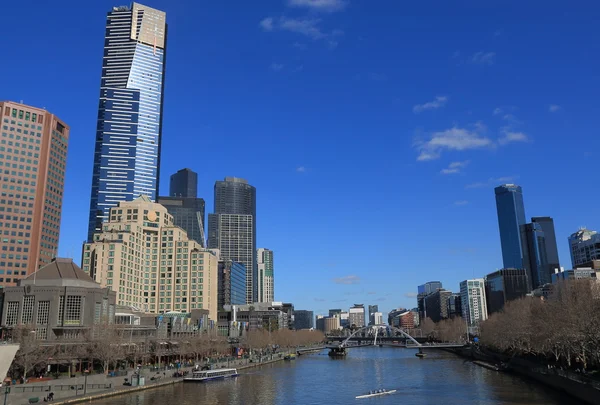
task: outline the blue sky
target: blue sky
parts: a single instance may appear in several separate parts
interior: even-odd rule
[[[508,180],[523,185],[527,216],[554,216],[562,265],[570,266],[566,237],[581,225],[600,230],[595,201],[599,196],[595,182],[599,120],[599,5],[593,2],[568,3],[527,1],[439,1],[293,0],[233,1],[149,0],[143,3],[166,11],[169,28],[161,178],[161,193],[168,193],[168,176],[184,166],[199,172],[199,192],[212,212],[214,181],[230,175],[247,178],[258,189],[258,245],[275,250],[276,299],[294,302],[297,308],[323,313],[329,308],[347,308],[354,303],[378,304],[384,312],[398,306],[414,307],[416,286],[430,280],[441,280],[446,288],[457,290],[460,280],[492,272],[502,266],[493,187]],[[4,3],[2,38],[5,46],[0,71],[0,98],[47,108],[72,126],[59,255],[80,258],[81,243],[86,236],[105,15],[119,1],[41,1]]]

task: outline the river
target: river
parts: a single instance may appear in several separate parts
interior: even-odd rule
[[[241,375],[237,379],[204,383],[182,383],[93,402],[96,405],[152,405],[175,404],[181,405],[218,404],[250,405],[337,404],[364,403],[369,404],[439,404],[443,405],[466,404],[486,405],[490,404],[527,405],[579,404],[576,400],[537,383],[509,374],[492,371],[470,363],[452,354],[440,351],[430,351],[424,360],[414,356],[414,350],[384,347],[350,349],[347,357],[343,359],[332,359],[324,353],[302,356],[295,361],[277,363],[256,368],[241,370]],[[358,400],[354,397],[377,388],[396,389],[398,393],[387,396]]]

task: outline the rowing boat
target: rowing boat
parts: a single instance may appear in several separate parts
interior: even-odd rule
[[[388,390],[390,391],[376,392],[374,393],[357,396],[356,395],[356,399],[360,399],[373,397],[386,395],[395,393],[398,390]]]

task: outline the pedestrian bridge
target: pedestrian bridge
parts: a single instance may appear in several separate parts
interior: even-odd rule
[[[425,357],[423,350],[426,349],[460,348],[467,345],[463,343],[421,343],[402,329],[387,325],[382,324],[363,327],[356,330],[349,336],[344,339],[339,345],[333,345],[327,346],[330,350],[330,356],[345,356],[346,350],[352,348],[378,346],[384,346],[382,345],[411,349],[417,349],[416,357]],[[388,339],[398,333],[410,343],[404,344],[390,343]],[[359,344],[352,344],[356,341]]]

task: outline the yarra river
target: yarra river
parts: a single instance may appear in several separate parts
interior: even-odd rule
[[[295,361],[277,363],[256,368],[240,370],[241,375],[237,379],[202,383],[181,383],[159,388],[93,402],[96,405],[156,405],[171,404],[186,405],[209,404],[261,405],[324,404],[434,404],[448,405],[459,404],[508,404],[521,405],[578,404],[576,400],[546,387],[511,374],[495,372],[470,363],[452,354],[439,351],[430,351],[424,360],[414,356],[415,350],[406,349],[374,347],[351,349],[345,359],[331,359],[326,352],[303,356]],[[391,395],[366,399],[355,399],[356,396],[377,388],[396,389],[397,393]]]

